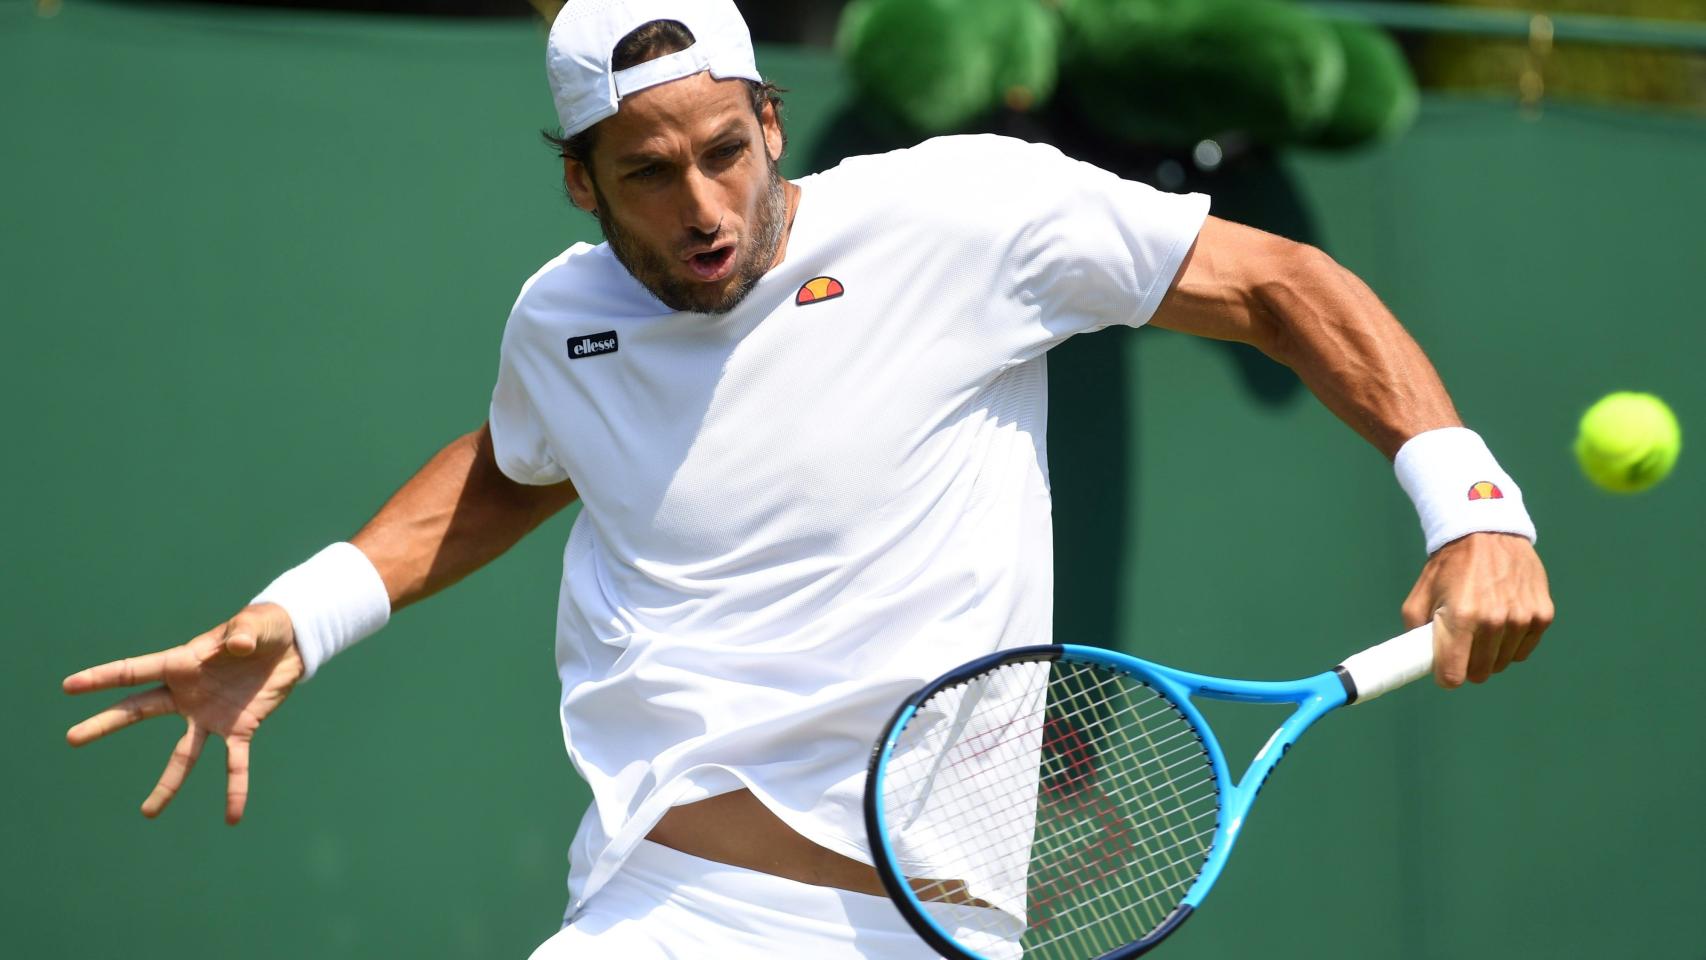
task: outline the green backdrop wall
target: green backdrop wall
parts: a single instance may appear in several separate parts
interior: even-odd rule
[[[5,742],[0,923],[14,956],[521,957],[554,929],[562,904],[563,850],[586,799],[558,740],[551,632],[563,517],[460,587],[409,612],[296,694],[257,742],[249,819],[225,829],[217,748],[159,822],[136,814],[179,730],[160,720],[74,753],[61,732],[99,704],[60,695],[59,678],[89,663],[176,643],[218,621],[278,571],[353,529],[438,445],[482,420],[505,313],[522,279],[593,225],[566,205],[537,130],[551,122],[537,27],[73,2],[47,20],[21,2],[0,10],[0,299],[11,426],[5,476]],[[1706,265],[1706,190],[1698,174],[1706,128],[1699,120],[1556,108],[1527,119],[1505,104],[1431,100],[1411,137],[1355,157],[1289,156],[1276,172],[1313,218],[1316,237],[1385,296],[1434,357],[1466,414],[1522,483],[1542,530],[1561,617],[1535,660],[1478,689],[1414,689],[1324,725],[1287,764],[1241,841],[1242,853],[1170,957],[1696,957],[1706,934],[1706,832],[1692,810],[1706,789],[1706,739],[1693,690],[1706,659],[1692,602],[1701,582],[1705,480],[1693,449],[1667,484],[1638,499],[1599,495],[1574,473],[1567,450],[1575,416],[1600,392],[1633,387],[1665,394],[1688,426],[1706,421],[1697,287]],[[1204,671],[1279,677],[1310,671],[1398,628],[1396,611],[1423,558],[1414,520],[1384,461],[1314,403],[1228,347],[1148,330],[1080,338],[1055,356],[1051,438],[1058,503],[1061,636],[1114,643]],[[846,83],[826,57],[766,49],[760,62],[790,93],[795,174],[829,135]],[[1239,744],[1268,722],[1222,711]]]

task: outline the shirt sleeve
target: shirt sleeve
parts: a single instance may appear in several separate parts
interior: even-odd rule
[[[568,474],[552,453],[547,430],[530,384],[529,372],[536,367],[538,358],[533,355],[536,346],[525,333],[524,291],[507,324],[500,352],[499,370],[491,402],[488,421],[497,464],[505,475],[521,484],[546,485],[568,480]]]
[[[1171,194],[1070,158],[1050,146],[1023,144],[1014,149],[1012,182],[1026,184],[1019,213],[1025,218],[1014,246],[1018,259],[1017,296],[1032,303],[1031,315],[1040,329],[1028,331],[1020,359],[1026,359],[1073,335],[1117,324],[1139,327],[1152,318],[1208,216],[1209,198],[1202,194]]]

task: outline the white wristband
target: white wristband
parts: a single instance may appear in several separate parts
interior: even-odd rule
[[[1524,506],[1520,489],[1498,464],[1480,436],[1464,427],[1432,429],[1411,438],[1399,449],[1393,464],[1400,484],[1416,506],[1430,556],[1445,544],[1475,532],[1497,532],[1521,535],[1534,543],[1537,531]]]
[[[303,681],[311,678],[323,662],[386,625],[391,611],[387,589],[372,562],[355,545],[343,541],[327,547],[302,564],[282,574],[250,602],[280,605],[291,618],[297,648],[304,664]]]

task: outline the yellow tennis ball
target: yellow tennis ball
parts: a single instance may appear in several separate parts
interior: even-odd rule
[[[1680,426],[1672,410],[1655,395],[1633,392],[1615,392],[1604,397],[1591,406],[1582,417],[1574,448],[1579,464],[1588,478],[1603,489],[1621,493],[1633,493],[1648,489],[1669,474],[1677,459],[1681,446]]]

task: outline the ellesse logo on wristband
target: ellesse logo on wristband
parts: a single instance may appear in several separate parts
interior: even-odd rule
[[[1502,499],[1504,495],[1498,486],[1488,481],[1481,481],[1472,485],[1467,494],[1467,499],[1471,501],[1491,499]]]
[[[618,348],[617,332],[613,331],[578,336],[567,340],[567,350],[570,360],[617,352]]]

